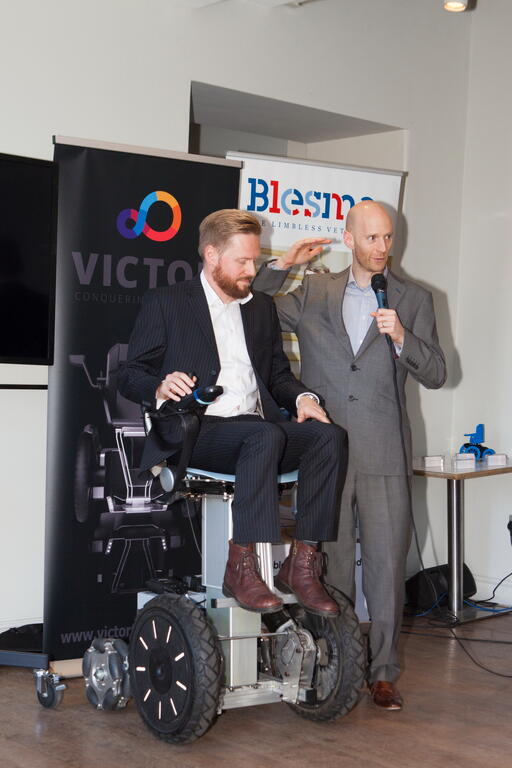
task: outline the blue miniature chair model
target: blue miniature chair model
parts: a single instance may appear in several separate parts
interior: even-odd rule
[[[469,442],[464,443],[459,450],[460,453],[474,454],[476,460],[480,460],[486,456],[495,454],[494,450],[486,447],[482,444],[485,439],[485,428],[483,423],[477,424],[475,433],[465,433],[464,436],[469,438]]]

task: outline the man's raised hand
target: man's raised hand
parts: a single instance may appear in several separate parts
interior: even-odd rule
[[[331,243],[333,239],[327,238],[304,238],[292,244],[286,253],[279,257],[275,263],[276,268],[281,269],[288,269],[295,265],[305,264],[313,259],[321,253],[324,245]]]

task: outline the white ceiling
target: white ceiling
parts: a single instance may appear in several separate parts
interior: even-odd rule
[[[246,1],[256,3],[268,7],[276,7],[282,5],[286,5],[299,6],[318,1],[319,0],[244,0]],[[191,8],[200,8],[225,2],[227,0],[169,0],[170,3],[179,6]]]

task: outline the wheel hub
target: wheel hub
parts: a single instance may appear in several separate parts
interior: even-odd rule
[[[130,697],[127,656],[128,648],[124,642],[116,639],[104,639],[96,638],[85,653],[82,666],[86,688],[86,695],[92,705],[98,709],[112,710],[125,707]]]
[[[170,689],[173,681],[173,677],[171,661],[168,653],[166,649],[159,647],[151,651],[149,661],[149,674],[152,685],[159,694],[164,694]]]

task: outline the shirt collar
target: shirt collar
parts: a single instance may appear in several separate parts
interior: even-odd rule
[[[212,287],[206,278],[203,271],[201,271],[200,278],[203,289],[204,289],[207,301],[209,307],[218,306],[226,306],[229,304],[244,304],[248,302],[253,298],[253,294],[250,292],[248,296],[242,299],[233,299],[233,302],[224,303]]]
[[[349,271],[349,273],[347,282],[347,286],[354,286],[358,288],[362,291],[370,290],[371,284],[366,288],[360,288],[357,283],[354,276],[352,266],[351,264]],[[383,272],[384,276],[387,278],[389,271],[387,265]]]

